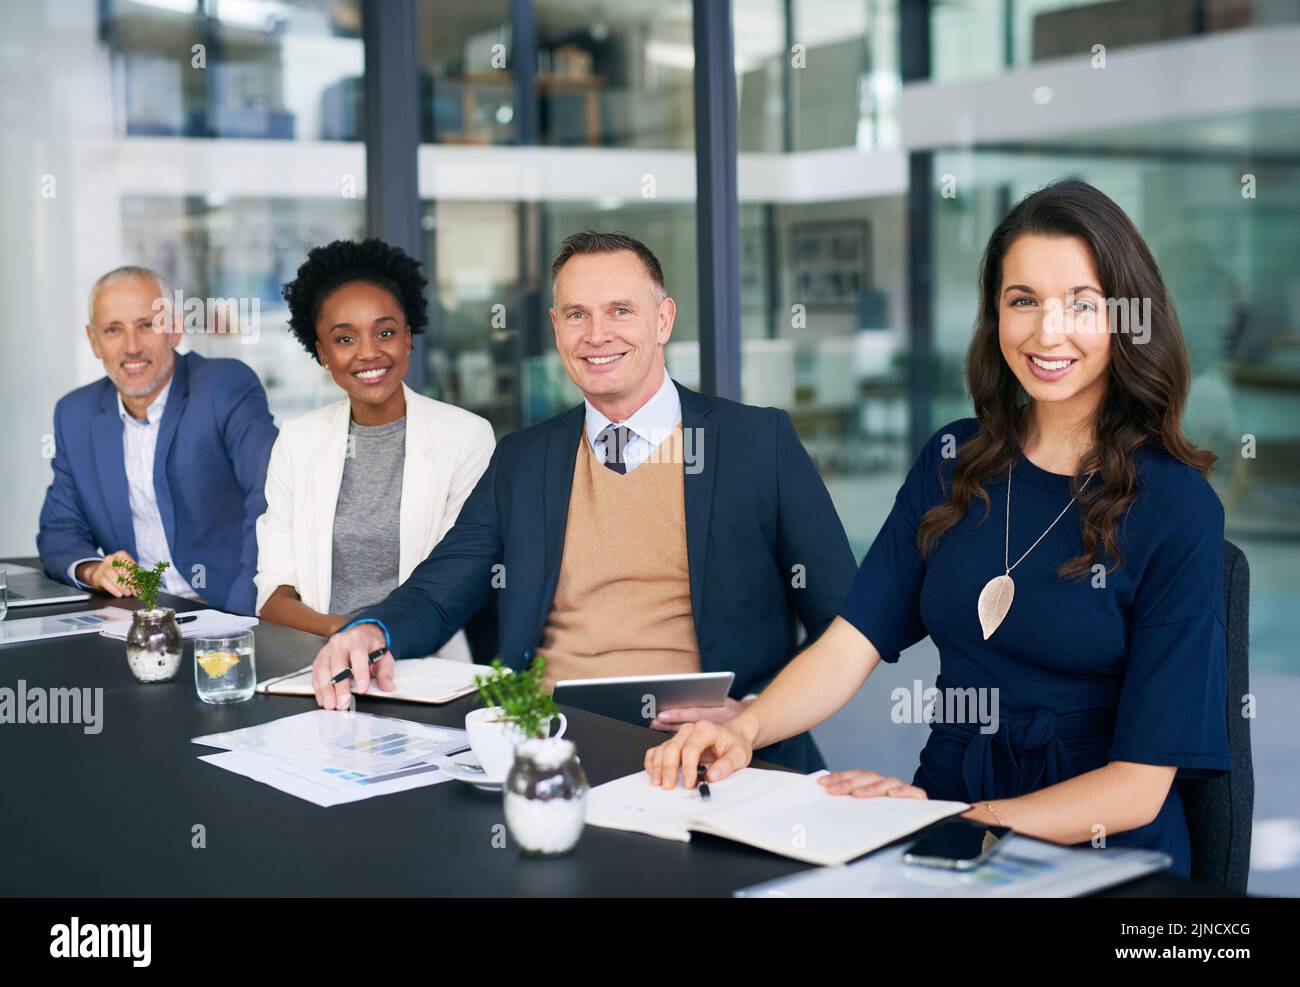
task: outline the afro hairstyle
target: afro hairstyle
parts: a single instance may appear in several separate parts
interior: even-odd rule
[[[289,329],[318,363],[316,323],[322,304],[331,292],[345,284],[363,282],[374,284],[390,292],[402,308],[412,333],[423,333],[428,322],[427,303],[424,291],[428,283],[420,271],[421,262],[399,248],[370,237],[364,241],[338,240],[312,249],[298,270],[295,279],[284,285],[283,296],[289,307]]]

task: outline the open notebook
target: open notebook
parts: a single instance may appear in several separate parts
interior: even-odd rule
[[[710,799],[704,800],[696,789],[652,787],[644,770],[591,789],[588,799],[587,822],[595,826],[638,832],[666,839],[689,841],[691,831],[715,835],[815,865],[843,864],[939,820],[968,810],[968,803],[949,801],[833,796],[816,781],[824,772],[808,775],[746,767],[710,787]]]
[[[487,676],[492,670],[489,666],[437,658],[399,660],[395,662],[396,691],[386,693],[371,681],[368,691],[361,696],[367,699],[374,698],[433,704],[443,704],[476,691],[475,676]],[[306,696],[314,695],[311,678],[311,666],[296,672],[259,683],[256,691],[264,694]]]

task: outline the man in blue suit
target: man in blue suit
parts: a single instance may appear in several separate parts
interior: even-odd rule
[[[391,652],[373,667],[379,689],[393,689],[393,659],[432,653],[497,591],[502,660],[518,670],[534,651],[548,659],[547,680],[696,671],[733,671],[733,694],[722,708],[661,711],[651,725],[669,731],[692,719],[727,720],[784,667],[796,649],[797,617],[812,639],[822,634],[849,590],[857,565],[827,491],[784,410],[752,407],[695,393],[668,378],[663,357],[676,314],[658,261],[645,245],[620,234],[581,233],[564,240],[552,269],[554,304],[551,313],[557,349],[585,402],[556,418],[504,437],[450,532],[402,586],[326,641],[312,670],[319,704],[340,709],[350,702],[349,684],[329,680],[350,665],[359,691],[369,688],[368,653],[386,646]],[[806,733],[758,753],[758,757],[809,772],[825,765]]]
[[[162,588],[167,593],[199,599],[226,611],[251,615],[255,603],[256,519],[265,511],[264,486],[269,454],[277,434],[257,375],[240,361],[174,353],[181,336],[180,315],[155,302],[171,298],[165,279],[148,268],[121,267],[101,277],[92,288],[87,336],[94,353],[104,364],[107,377],[69,393],[56,404],[54,474],[41,511],[37,545],[45,570],[53,578],[116,596],[129,595],[111,564],[115,559],[133,560],[146,567],[168,560]]]

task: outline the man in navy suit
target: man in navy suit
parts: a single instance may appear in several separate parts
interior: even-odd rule
[[[92,288],[87,336],[95,356],[103,362],[107,377],[71,392],[56,404],[54,474],[41,511],[37,545],[45,570],[53,578],[116,596],[130,595],[111,563],[118,558],[149,567],[160,561],[170,562],[161,587],[167,593],[199,599],[226,611],[251,615],[255,601],[256,519],[265,511],[264,486],[270,451],[277,434],[257,375],[240,361],[174,353],[181,336],[180,315],[156,303],[171,298],[165,279],[148,268],[121,267],[101,277]]]
[[[733,693],[724,707],[661,711],[650,725],[670,731],[693,719],[728,720],[787,663],[796,649],[797,617],[812,640],[828,626],[849,590],[857,566],[828,493],[785,411],[753,407],[693,392],[668,378],[663,357],[676,314],[657,259],[642,243],[619,234],[581,233],[564,241],[551,271],[555,306],[550,310],[558,352],[585,402],[562,415],[503,438],[451,531],[403,585],[326,641],[313,666],[315,692],[323,708],[344,708],[350,701],[349,683],[330,684],[331,677],[350,665],[357,690],[393,688],[394,659],[435,652],[496,590],[500,621],[500,655],[509,666],[521,669],[532,651],[562,663],[566,678],[690,671],[734,671]],[[755,755],[806,772],[825,766],[806,733]],[[676,474],[646,474],[669,439],[681,435]],[[366,656],[385,645],[391,651],[370,670]]]

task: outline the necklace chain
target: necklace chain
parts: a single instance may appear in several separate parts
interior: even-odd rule
[[[1073,496],[1067,504],[1054,520],[1015,563],[1008,565],[1009,555],[1009,531],[1012,467],[1008,469],[1008,484],[1006,510],[1006,522],[1004,542],[1004,567],[1007,575],[1037,546],[1076,501],[1077,495]],[[1079,492],[1083,493],[1094,474],[1095,471],[1089,473]]]

